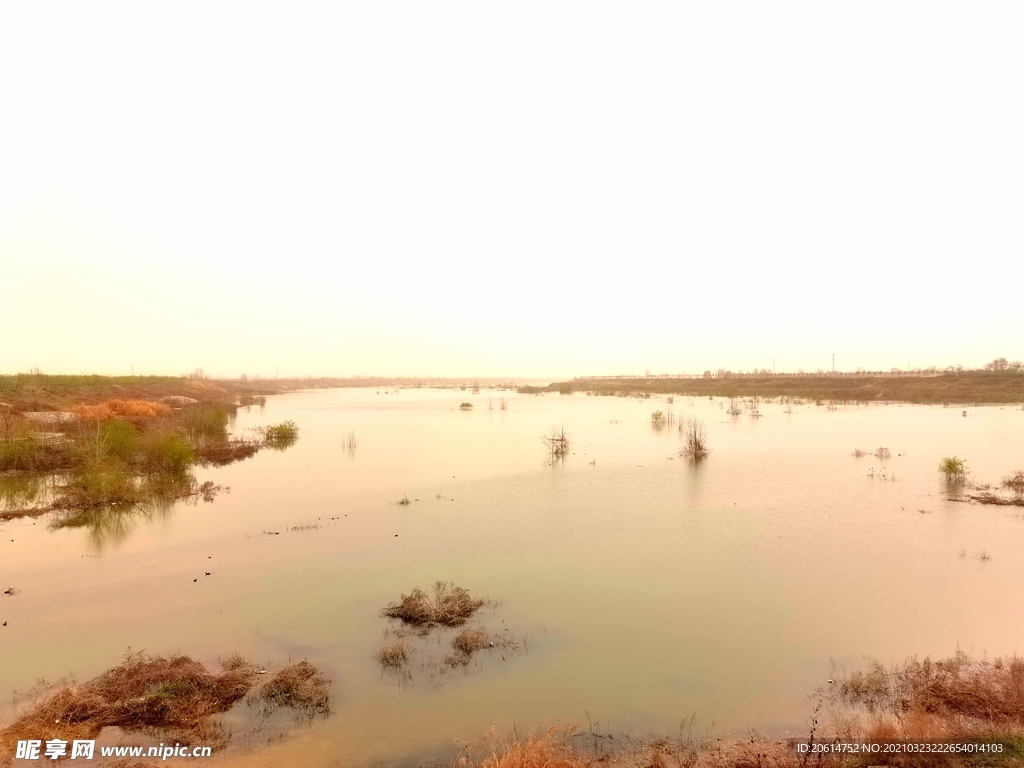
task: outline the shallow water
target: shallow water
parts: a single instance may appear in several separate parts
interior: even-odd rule
[[[726,415],[723,401],[676,397],[674,414],[704,417],[714,454],[698,466],[674,456],[681,440],[676,428],[652,429],[650,412],[668,407],[663,399],[521,396],[508,392],[329,390],[272,397],[264,409],[240,410],[235,431],[293,418],[302,430],[297,446],[198,475],[231,487],[211,504],[181,504],[144,516],[121,515],[96,528],[49,530],[46,518],[0,524],[0,586],[16,586],[21,593],[0,600],[0,708],[39,678],[90,677],[113,665],[127,649],[185,653],[208,660],[235,650],[272,668],[304,656],[326,668],[335,680],[335,712],[329,720],[260,756],[271,764],[287,750],[289,765],[387,760],[451,749],[454,738],[478,738],[495,723],[500,730],[593,718],[617,733],[674,733],[685,716],[723,732],[779,734],[803,730],[810,711],[807,695],[828,678],[831,661],[855,669],[866,655],[897,662],[911,654],[948,656],[957,648],[992,656],[1020,652],[1024,612],[1024,509],[951,502],[935,469],[941,457],[956,454],[967,459],[977,481],[994,482],[1024,464],[1024,412],[1017,406],[957,408],[887,405],[839,407],[761,405],[762,417]],[[464,672],[419,665],[406,685],[381,672],[374,659],[388,623],[378,612],[401,594],[444,578],[501,603],[472,623],[505,630],[520,646],[510,654],[484,653]],[[539,436],[562,423],[572,435],[573,454],[555,465],[548,461]],[[437,632],[421,644],[420,659],[444,653],[447,636]],[[889,447],[891,458],[852,457],[853,448]],[[342,445],[351,429],[359,442],[353,453]]]

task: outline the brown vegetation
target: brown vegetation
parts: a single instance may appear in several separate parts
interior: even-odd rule
[[[450,627],[461,626],[478,610],[485,605],[486,601],[472,597],[468,591],[449,582],[439,581],[433,585],[433,594],[429,595],[417,587],[408,595],[403,594],[398,602],[388,605],[382,612],[382,616],[399,619],[408,624],[419,626],[441,625]]]
[[[951,658],[935,661],[910,658],[903,664],[887,668],[878,661],[871,661],[867,671],[838,676],[828,696],[834,701],[869,714],[869,722],[866,734],[869,738],[958,738],[976,736],[998,736],[1020,738],[1024,733],[1024,659],[1017,657],[977,660],[961,651]]]
[[[482,651],[518,651],[521,647],[520,643],[514,640],[506,629],[504,633],[492,634],[482,628],[464,628],[453,637],[451,643],[454,652],[444,659],[444,663],[449,667],[454,668],[465,667],[471,662],[473,654]]]
[[[700,738],[688,733],[673,738],[635,739],[594,730],[595,722],[587,732],[574,723],[559,733],[553,726],[542,738],[531,732],[524,737],[514,733],[502,739],[494,729],[478,744],[471,742],[460,742],[460,753],[454,762],[457,766],[481,768],[799,768],[827,768],[838,765],[838,761],[826,760],[805,762],[789,756],[786,743],[780,740],[767,740],[754,735],[746,739],[718,739],[710,737]]]
[[[398,635],[390,639],[387,639],[377,654],[377,661],[384,668],[390,670],[396,670],[405,666],[409,661],[411,653],[406,636],[402,635]]]
[[[148,656],[140,653],[127,656],[122,663],[87,683],[64,682],[37,692],[29,709],[0,732],[0,746],[12,750],[18,739],[94,739],[105,726],[117,726],[127,731],[160,731],[172,733],[177,739],[186,740],[203,735],[210,716],[226,711],[249,691],[256,679],[255,669],[237,655],[223,661],[221,674],[214,674],[202,664],[186,656]]]
[[[454,637],[451,644],[455,650],[468,656],[477,651],[494,646],[494,642],[486,631],[478,628],[464,628]]]
[[[286,707],[300,712],[308,716],[327,716],[330,712],[330,695],[331,681],[321,673],[319,669],[307,660],[286,667],[275,674],[259,691],[258,696],[261,702],[272,707]]]
[[[124,417],[137,417],[148,418],[171,415],[171,408],[166,404],[141,400],[112,399],[94,405],[80,404],[72,407],[71,411],[82,418],[101,421]]]
[[[1011,498],[1004,497],[990,492],[983,492],[978,494],[967,494],[966,498],[971,501],[986,505],[1009,506],[1020,506],[1024,507],[1024,497],[1017,495]]]

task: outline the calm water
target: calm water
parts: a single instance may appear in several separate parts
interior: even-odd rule
[[[762,418],[726,415],[722,401],[676,397],[674,414],[705,418],[714,455],[697,467],[676,457],[678,431],[651,429],[650,412],[667,409],[664,400],[517,395],[507,392],[332,390],[273,397],[263,409],[240,410],[235,430],[293,418],[303,431],[296,447],[199,475],[231,487],[212,504],[178,505],[162,514],[123,519],[101,529],[48,530],[46,518],[0,526],[0,586],[16,585],[21,594],[0,601],[0,707],[9,707],[12,691],[71,673],[84,680],[115,664],[126,649],[186,653],[209,660],[236,650],[272,668],[304,656],[327,668],[335,682],[335,713],[329,720],[245,761],[317,765],[399,758],[448,747],[456,737],[477,738],[489,729],[585,720],[585,712],[618,732],[674,732],[689,715],[722,731],[779,734],[804,728],[809,694],[828,677],[830,659],[855,669],[866,655],[896,662],[911,654],[949,655],[957,648],[996,656],[1024,649],[1024,510],[949,502],[935,468],[943,455],[964,456],[979,481],[993,482],[1024,465],[1024,410],[1012,407],[949,408],[916,406],[826,407],[761,405]],[[521,642],[517,653],[487,654],[463,672],[440,675],[422,662],[406,685],[382,673],[373,659],[388,623],[378,612],[401,593],[446,578],[501,603],[478,622]],[[552,467],[539,436],[562,423],[572,435],[574,454]],[[422,642],[420,662],[443,650],[444,633]],[[891,458],[851,457],[854,448],[889,447]],[[341,445],[351,430],[359,441],[353,453]]]

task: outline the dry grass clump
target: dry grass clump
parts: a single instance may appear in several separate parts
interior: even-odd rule
[[[478,759],[472,756],[472,743],[465,743],[461,749],[465,753],[455,761],[458,766],[474,765],[478,768],[588,768],[595,764],[595,760],[574,749],[556,737],[555,728],[551,728],[544,737],[538,738],[533,733],[529,734],[525,742],[513,736],[503,739],[498,736],[496,731],[493,727],[483,742],[491,744],[488,754]]]
[[[398,602],[389,605],[381,612],[384,617],[399,619],[405,623],[420,626],[440,625],[450,627],[461,626],[478,610],[485,605],[485,601],[471,596],[467,590],[445,581],[438,581],[433,586],[433,594],[429,595],[417,587],[408,595],[403,594]]]
[[[85,684],[66,682],[39,692],[29,710],[0,732],[0,744],[10,749],[20,739],[94,739],[104,727],[117,726],[127,731],[168,730],[185,737],[201,732],[212,715],[226,711],[249,691],[256,679],[255,669],[238,656],[224,662],[222,674],[214,674],[201,663],[186,656],[149,656],[139,653],[127,656],[122,663]]]
[[[479,650],[494,647],[495,643],[487,632],[478,628],[463,628],[452,640],[452,645],[455,650],[468,656]]]
[[[405,636],[398,636],[386,641],[379,651],[376,658],[378,662],[384,669],[391,670],[397,670],[402,668],[408,663],[411,653],[407,640]]]
[[[478,628],[464,628],[450,641],[455,652],[443,659],[446,665],[453,668],[467,666],[470,662],[474,653],[481,650],[487,650],[495,648],[502,639],[493,637],[485,630]]]
[[[170,415],[171,409],[166,404],[141,400],[111,399],[95,405],[75,405],[71,410],[80,417],[91,420],[104,421],[122,417],[138,417],[145,418]]]
[[[330,693],[331,681],[321,673],[319,669],[306,659],[280,670],[260,689],[259,698],[265,703],[278,707],[287,707],[304,713],[310,716],[318,715],[325,716],[330,713]]]

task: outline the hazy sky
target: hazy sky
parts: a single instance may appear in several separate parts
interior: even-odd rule
[[[535,376],[764,368],[828,368],[833,352],[841,369],[984,363],[994,357],[1024,358],[1024,315],[1018,295],[1024,273],[1024,9],[1020,2],[481,2],[344,3],[5,3],[0,6],[0,371],[179,373],[201,366],[216,375],[385,374]]]

